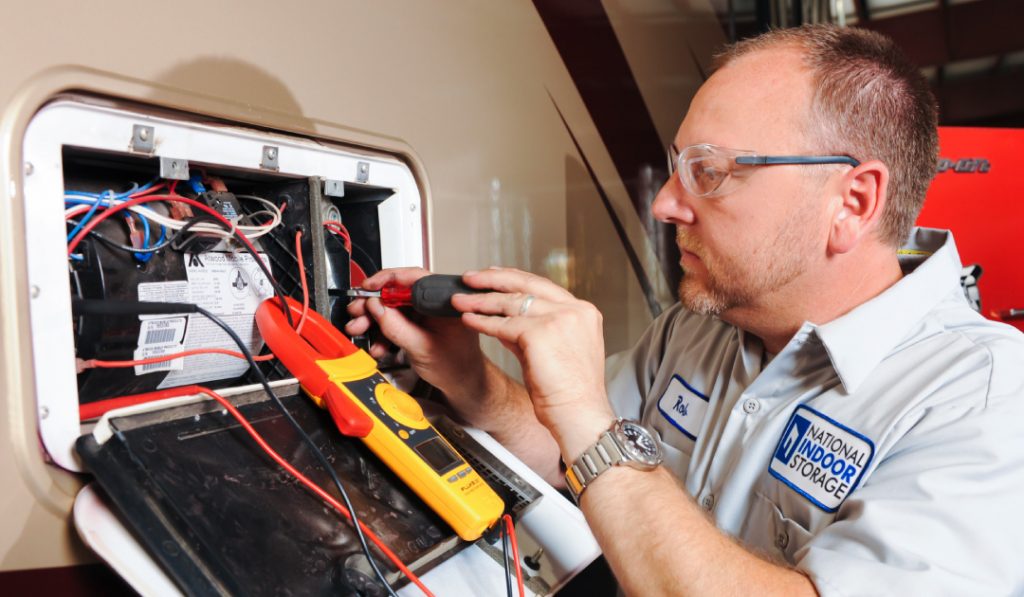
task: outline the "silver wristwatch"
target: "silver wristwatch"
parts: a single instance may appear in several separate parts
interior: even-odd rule
[[[636,421],[619,418],[615,421],[608,431],[603,432],[596,443],[583,452],[568,468],[565,474],[567,486],[574,499],[578,502],[583,491],[596,478],[611,467],[622,464],[641,470],[652,470],[662,463],[662,455],[659,442],[653,432]]]

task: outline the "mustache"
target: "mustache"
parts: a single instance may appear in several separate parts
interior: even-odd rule
[[[676,233],[676,243],[680,248],[701,258],[703,258],[704,249],[703,245],[699,239],[688,231],[681,228],[677,228]]]

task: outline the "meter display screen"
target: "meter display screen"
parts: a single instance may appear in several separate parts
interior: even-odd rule
[[[441,473],[462,461],[460,457],[439,437],[434,437],[413,447],[436,472]]]

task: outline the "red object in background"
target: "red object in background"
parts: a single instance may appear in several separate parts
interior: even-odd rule
[[[925,203],[917,222],[921,226],[951,229],[962,261],[965,265],[979,264],[983,271],[978,284],[983,315],[999,321],[998,313],[1024,307],[1024,181],[1024,129],[939,127],[940,157],[939,171],[929,189]],[[1024,319],[1006,321],[1024,331]]]

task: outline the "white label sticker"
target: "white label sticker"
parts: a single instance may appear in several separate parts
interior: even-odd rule
[[[692,440],[696,440],[702,423],[707,411],[709,401],[708,397],[694,389],[680,375],[674,375],[668,387],[658,403],[659,410],[670,423]]]
[[[207,252],[200,254],[184,254],[187,282],[163,283],[160,288],[139,288],[140,300],[183,300],[197,304],[219,316],[240,336],[254,354],[262,348],[262,339],[255,327],[254,316],[256,309],[263,300],[273,295],[273,288],[254,258],[246,253]],[[158,387],[159,389],[240,376],[250,367],[245,360],[222,354],[204,354],[190,356],[173,361],[174,365]],[[223,330],[203,316],[194,314],[188,316],[183,338],[179,340],[179,351],[207,348],[219,348],[238,352],[238,347]],[[183,287],[187,296],[183,299],[178,295]],[[265,255],[260,255],[266,264],[270,265]]]
[[[772,475],[827,512],[835,512],[850,493],[856,488],[872,458],[874,450],[873,442],[865,436],[804,405],[799,405],[791,417],[783,433],[768,469]]]

